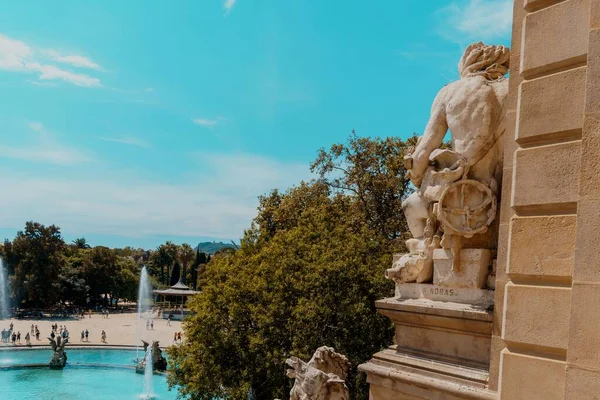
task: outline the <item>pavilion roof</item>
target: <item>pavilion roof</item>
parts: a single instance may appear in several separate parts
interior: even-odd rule
[[[161,295],[180,296],[191,296],[200,293],[199,291],[189,290],[176,289],[168,288],[170,289],[158,290],[153,290],[153,293]]]
[[[195,291],[190,289],[189,287],[184,284],[179,280],[176,284],[167,289],[161,290],[153,290],[153,293],[161,295],[182,296],[189,296],[194,295],[200,293],[199,291]]]

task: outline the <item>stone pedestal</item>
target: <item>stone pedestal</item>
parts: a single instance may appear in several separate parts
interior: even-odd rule
[[[492,313],[483,307],[424,299],[404,299],[390,298],[376,302],[378,311],[392,320],[396,328],[395,345],[374,355],[368,363],[362,365],[358,368],[366,374],[371,390],[370,400],[415,399],[495,399],[496,394],[486,389],[488,377],[492,327]],[[414,285],[432,287],[432,285]],[[410,286],[405,284],[397,287]]]
[[[480,249],[473,248],[469,249],[462,249],[460,252],[460,267],[458,271],[454,271],[452,251],[444,249],[435,249],[433,252],[433,260],[434,266],[433,281],[434,285],[456,288],[476,288],[481,289],[485,286],[491,263],[491,252],[487,249]]]

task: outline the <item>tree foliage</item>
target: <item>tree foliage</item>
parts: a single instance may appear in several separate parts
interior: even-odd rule
[[[352,136],[347,145],[335,145],[328,151],[321,151],[312,168],[320,174],[320,180],[302,184],[284,193],[276,190],[260,198],[258,214],[242,239],[240,249],[230,254],[216,254],[206,268],[201,293],[189,304],[194,313],[184,324],[187,340],[181,345],[170,348],[170,384],[179,386],[181,394],[192,399],[228,398],[247,399],[249,394],[257,399],[285,398],[288,394],[291,382],[284,375],[285,359],[293,355],[308,360],[317,347],[327,345],[348,356],[353,368],[348,381],[353,398],[368,398],[367,386],[362,375],[357,373],[357,365],[368,360],[371,355],[391,342],[393,331],[390,321],[376,313],[375,300],[393,295],[393,285],[384,279],[384,270],[391,265],[391,256],[397,239],[407,228],[401,209],[401,201],[407,194],[408,188],[401,160],[408,145],[396,139],[365,139]]]
[[[36,222],[27,222],[23,231],[19,231],[12,241],[7,239],[0,247],[0,253],[8,269],[12,290],[13,304],[18,306],[46,308],[69,304],[82,306],[118,304],[121,299],[136,301],[139,276],[141,267],[147,264],[155,269],[163,269],[164,282],[170,278],[178,278],[180,272],[172,268],[180,262],[183,268],[188,268],[194,258],[194,252],[191,246],[186,244],[179,246],[167,241],[155,252],[129,247],[113,249],[102,246],[91,247],[85,238],[77,238],[71,244],[66,244],[60,233],[60,229],[54,225],[45,226]]]

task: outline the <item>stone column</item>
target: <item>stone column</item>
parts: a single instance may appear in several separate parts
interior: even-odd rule
[[[512,59],[511,65],[511,115],[515,120],[513,139],[506,137],[503,205],[508,206],[501,212],[498,276],[496,291],[490,387],[499,389],[500,399],[582,399],[577,381],[583,375],[569,373],[573,360],[573,353],[584,351],[581,343],[573,346],[581,336],[580,318],[583,309],[589,310],[589,285],[579,285],[576,271],[588,268],[584,260],[590,260],[591,252],[583,254],[584,249],[598,248],[598,241],[585,246],[592,224],[587,223],[596,218],[596,235],[598,235],[598,204],[583,196],[590,188],[597,187],[598,177],[588,169],[582,169],[582,144],[588,148],[593,141],[592,114],[588,115],[584,108],[586,96],[590,96],[594,81],[600,82],[600,75],[588,70],[588,38],[590,34],[590,4],[598,0],[515,0]],[[599,170],[598,154],[593,154],[586,165]],[[577,387],[573,393],[564,390],[572,383]],[[595,309],[600,305],[600,297],[596,298]],[[588,231],[581,233],[587,224]]]
[[[600,235],[600,0],[590,0],[589,30],[587,66],[583,123],[581,147],[581,162],[579,196],[577,211],[577,228],[572,287],[570,294],[571,303],[564,399],[597,399],[600,395]]]

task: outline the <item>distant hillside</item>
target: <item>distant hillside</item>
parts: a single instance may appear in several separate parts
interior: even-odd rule
[[[195,248],[196,252],[198,249],[202,252],[210,254],[214,254],[217,251],[223,248],[236,248],[231,243],[215,242],[200,242]]]

